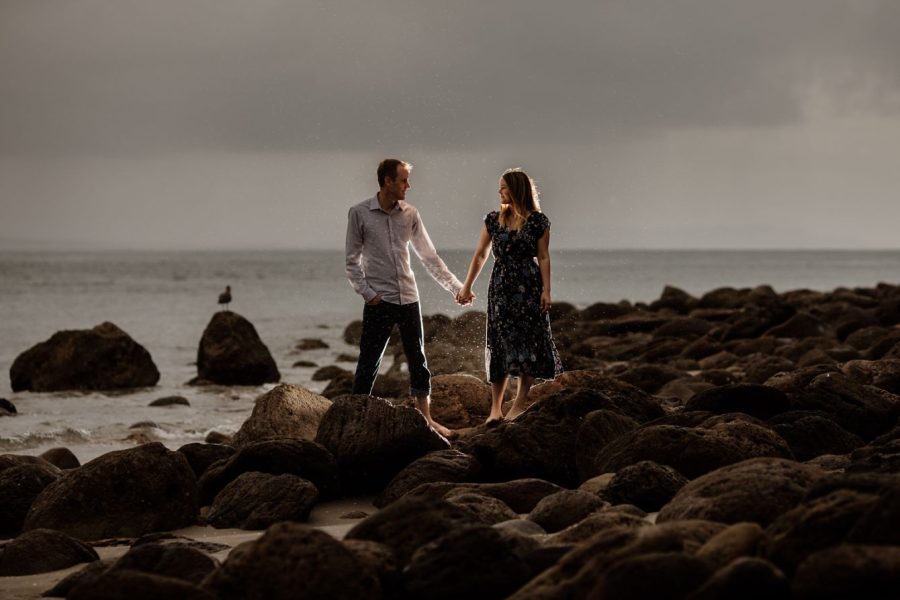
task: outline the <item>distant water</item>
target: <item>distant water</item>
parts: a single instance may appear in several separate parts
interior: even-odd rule
[[[140,429],[142,434],[174,448],[191,441],[201,441],[211,429],[232,434],[249,415],[254,398],[273,386],[242,388],[193,388],[184,384],[197,373],[194,365],[199,337],[216,309],[217,294],[229,283],[235,296],[231,308],[252,321],[277,362],[283,381],[321,391],[323,384],[310,381],[314,368],[294,368],[290,365],[303,358],[321,365],[335,364],[337,354],[357,351],[340,339],[346,323],[361,317],[361,302],[345,279],[342,252],[296,252],[172,253],[0,253],[0,396],[12,400],[21,416],[0,419],[0,452],[37,454],[53,446],[68,445],[83,462],[107,451],[132,445],[130,424],[152,420],[158,427]],[[696,295],[720,286],[744,287],[767,283],[780,292],[801,287],[822,290],[900,282],[900,252],[786,251],[555,251],[553,255],[553,297],[583,307],[598,301],[652,301],[668,283]],[[61,329],[87,329],[104,321],[113,321],[149,350],[162,375],[157,387],[124,394],[11,393],[8,370],[17,355]],[[415,262],[424,312],[456,315],[462,312]],[[450,268],[462,277],[470,259],[471,251],[442,252]],[[191,407],[153,408],[147,406],[154,398],[179,394],[189,399]],[[320,338],[330,346],[326,350],[295,352],[294,347],[302,338]],[[478,309],[483,310],[491,263],[487,265],[476,287]],[[338,363],[352,370],[353,363]]]

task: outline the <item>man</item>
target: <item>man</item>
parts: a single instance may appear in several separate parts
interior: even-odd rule
[[[434,280],[455,297],[463,285],[448,269],[434,248],[417,209],[405,201],[412,165],[398,159],[385,159],[380,163],[377,171],[379,190],[375,196],[352,207],[349,212],[346,242],[346,273],[352,287],[365,301],[360,351],[353,387],[353,394],[370,394],[393,326],[398,325],[410,376],[410,395],[414,397],[416,406],[431,427],[446,438],[453,435],[450,430],[434,420],[430,413],[431,377],[424,352],[424,338],[417,286],[410,266],[409,243]]]

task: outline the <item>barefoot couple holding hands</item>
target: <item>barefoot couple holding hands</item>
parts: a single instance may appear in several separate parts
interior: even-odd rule
[[[349,209],[346,243],[346,272],[353,289],[365,299],[359,356],[352,393],[370,395],[392,328],[397,324],[409,369],[411,397],[431,427],[445,437],[453,437],[453,432],[434,420],[430,412],[431,377],[425,356],[422,316],[415,279],[410,266],[410,244],[430,275],[462,305],[471,305],[475,299],[472,288],[491,250],[495,259],[488,290],[485,368],[493,392],[488,425],[519,416],[529,404],[528,393],[535,379],[553,379],[563,370],[552,337],[548,312],[551,305],[549,238],[550,222],[540,209],[537,191],[532,180],[518,168],[504,172],[499,181],[500,209],[486,215],[464,284],[451,272],[434,248],[417,209],[405,200],[412,164],[396,159],[384,159],[377,168],[379,190],[376,195]],[[518,388],[513,404],[505,418],[501,408],[509,375],[518,377]]]

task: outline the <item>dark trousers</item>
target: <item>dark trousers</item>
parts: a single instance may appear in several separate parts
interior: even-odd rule
[[[365,304],[359,357],[353,385],[353,393],[370,395],[389,339],[395,323],[399,328],[402,345],[407,360],[410,377],[410,394],[419,397],[429,395],[431,390],[430,381],[431,377],[424,352],[424,339],[421,313],[419,302],[403,305],[393,304],[382,301],[375,305]]]

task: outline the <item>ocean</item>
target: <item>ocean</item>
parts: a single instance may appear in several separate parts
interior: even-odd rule
[[[158,440],[173,449],[190,442],[202,441],[211,430],[232,434],[250,414],[254,399],[272,387],[191,387],[185,383],[196,375],[195,360],[201,333],[218,307],[217,296],[229,284],[234,298],[230,308],[252,322],[275,359],[284,381],[321,392],[325,383],[310,381],[315,367],[292,367],[299,359],[322,365],[337,364],[352,370],[354,363],[337,363],[338,354],[357,352],[342,341],[342,332],[349,322],[361,318],[362,304],[345,279],[342,251],[280,251],[276,252],[0,252],[0,395],[14,402],[20,415],[0,419],[0,453],[38,454],[52,447],[67,446],[84,462],[110,450],[121,449],[147,439]],[[653,301],[668,283],[696,295],[721,286],[745,287],[768,283],[780,292],[801,288],[822,290],[900,282],[900,251],[567,251],[553,251],[553,295],[555,302],[566,301],[582,308],[599,301]],[[12,393],[8,373],[16,356],[62,329],[88,329],[107,320],[116,324],[150,352],[162,376],[157,386],[123,393]],[[449,294],[437,286],[414,259],[424,314],[443,313],[453,317],[468,309],[457,307]],[[470,250],[441,252],[449,267],[462,277],[472,254]],[[172,394],[187,398],[191,406],[149,407],[151,400]],[[490,260],[476,285],[476,309],[484,310]],[[328,345],[328,349],[295,351],[298,340],[317,337]],[[130,426],[143,422],[153,423],[137,430]]]

